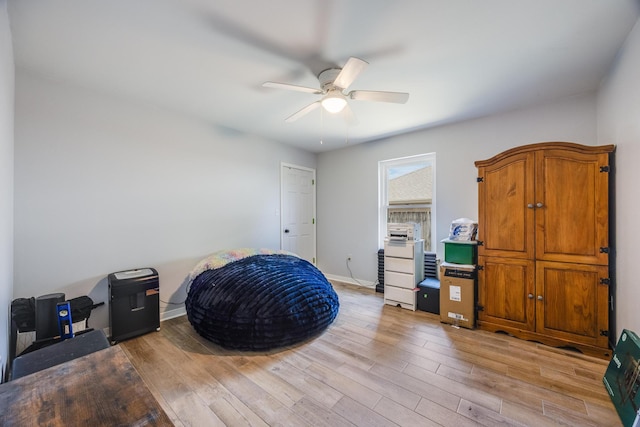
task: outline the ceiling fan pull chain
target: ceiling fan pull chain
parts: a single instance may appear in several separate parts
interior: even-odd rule
[[[323,142],[324,126],[324,112],[322,108],[321,111],[321,118],[320,116],[321,122],[321,134],[320,143],[322,146]]]
[[[345,118],[344,122],[345,128],[345,144],[349,144],[349,127],[348,122],[346,118],[346,114],[347,114],[345,111]]]

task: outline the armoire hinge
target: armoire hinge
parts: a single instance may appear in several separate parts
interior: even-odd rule
[[[481,265],[477,265],[476,268],[478,271],[482,270],[485,268]]]
[[[610,167],[608,166],[601,166],[600,168],[600,172],[602,173],[606,173],[610,172]]]
[[[479,241],[478,239],[477,244],[477,246],[483,246],[483,241]]]
[[[477,177],[476,179],[478,183],[483,182],[484,182],[484,178],[482,177]]]
[[[608,254],[609,252],[609,248],[607,247],[600,247],[599,251],[601,252],[599,253],[606,253]]]
[[[611,281],[609,278],[600,278],[600,284],[606,285],[610,285]]]
[[[477,311],[484,311],[484,306],[480,305],[477,305]]]
[[[608,337],[609,335],[609,331],[607,330],[600,330],[599,333],[600,331],[600,336],[603,336]]]

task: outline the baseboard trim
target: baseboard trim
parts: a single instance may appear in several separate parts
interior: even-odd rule
[[[329,281],[333,280],[353,285],[375,290],[375,282],[372,282],[354,278],[335,275],[329,274],[325,274],[325,276]]]
[[[186,309],[185,307],[182,307],[162,312],[160,319],[161,322],[167,320],[186,315]]]

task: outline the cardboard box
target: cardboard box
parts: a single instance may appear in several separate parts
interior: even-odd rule
[[[640,426],[640,338],[633,332],[625,329],[622,332],[609,365],[605,373],[603,382],[618,413],[622,422],[625,427],[634,426]]]
[[[440,314],[440,281],[435,278],[427,278],[418,284],[417,305],[418,310],[429,312],[435,314]]]
[[[440,318],[441,322],[463,327],[471,329],[475,328],[476,286],[476,271],[474,266],[460,266],[453,264],[443,263],[441,267],[440,284]]]

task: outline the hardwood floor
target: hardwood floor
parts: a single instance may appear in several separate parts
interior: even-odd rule
[[[225,350],[203,339],[193,330],[185,316],[163,322],[160,330],[120,344],[162,407],[177,426],[469,426],[475,425],[496,426],[621,426],[620,421],[602,383],[608,361],[479,330],[458,329],[441,323],[436,315],[383,305],[382,296],[372,290],[335,283],[342,304],[336,321],[320,336],[294,347],[272,352],[250,353]]]

